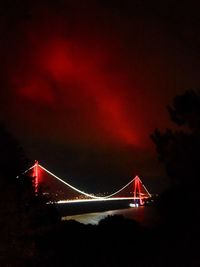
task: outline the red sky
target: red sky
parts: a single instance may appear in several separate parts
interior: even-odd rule
[[[165,107],[170,103],[175,95],[189,88],[199,87],[199,55],[197,47],[200,40],[197,34],[198,24],[195,5],[191,2],[189,8],[182,3],[182,9],[171,1],[164,1],[161,5],[158,0],[150,4],[139,1],[126,1],[122,4],[112,0],[109,5],[106,1],[89,1],[83,4],[79,1],[59,1],[55,2],[42,1],[26,3],[26,1],[17,2],[10,7],[9,1],[2,4],[1,29],[1,56],[3,64],[1,68],[2,91],[1,96],[1,117],[19,139],[31,158],[38,158],[45,164],[56,171],[60,168],[60,172],[73,175],[74,183],[80,183],[87,188],[86,183],[93,183],[93,179],[99,184],[106,179],[108,184],[114,183],[120,184],[122,180],[127,182],[129,176],[136,173],[151,183],[163,183],[157,178],[163,176],[162,168],[156,161],[156,154],[149,136],[155,128],[162,128],[171,127]]]

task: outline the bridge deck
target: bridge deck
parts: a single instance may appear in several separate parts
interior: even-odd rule
[[[60,200],[55,203],[61,204],[74,203],[92,202],[97,202],[101,201],[99,202],[112,201],[119,201],[130,200],[134,200],[147,199],[147,197],[141,198],[137,197],[133,198],[135,197],[119,197],[115,198],[107,198],[91,199],[83,199],[67,200]]]

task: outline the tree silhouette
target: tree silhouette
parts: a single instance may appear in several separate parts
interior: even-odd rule
[[[159,159],[164,163],[166,170],[171,182],[169,191],[162,196],[166,206],[171,206],[167,208],[172,209],[172,205],[175,206],[174,212],[179,212],[184,207],[193,205],[193,207],[199,204],[199,199],[198,194],[200,182],[200,159],[199,155],[200,151],[200,90],[189,90],[181,95],[177,95],[174,99],[172,105],[167,107],[171,119],[177,126],[177,130],[168,129],[162,134],[157,128],[151,136],[151,138],[156,146]]]
[[[7,131],[2,124],[0,127],[0,208],[1,212],[0,221],[0,234],[1,238],[0,245],[0,266],[26,266],[26,262],[34,258],[37,253],[35,246],[35,240],[34,236],[54,225],[57,219],[57,213],[52,205],[46,205],[45,199],[41,196],[35,197],[32,179],[28,176],[24,175],[20,175],[23,171],[27,169],[28,159],[27,159],[23,150],[13,135]],[[15,177],[19,175],[19,179]]]
[[[23,149],[19,144],[15,137],[10,133],[8,132],[3,124],[0,124],[0,182],[1,188],[3,188],[3,184],[7,185],[14,182],[17,175],[21,173],[25,170],[28,164],[28,160],[24,153]]]
[[[10,262],[11,257],[16,260],[18,254],[21,253],[21,248],[25,246],[22,240],[22,233],[26,231],[25,229],[28,229],[28,216],[27,212],[26,212],[29,200],[33,197],[32,181],[29,179],[24,177],[24,179],[16,179],[16,176],[20,174],[27,166],[28,161],[22,149],[17,141],[13,135],[6,130],[5,126],[1,124],[0,127],[0,208],[1,212],[0,221],[0,234],[1,238],[0,249],[0,254],[2,255],[0,265],[3,266],[4,262]],[[27,246],[27,250],[31,247]]]

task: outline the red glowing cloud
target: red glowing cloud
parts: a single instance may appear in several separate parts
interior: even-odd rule
[[[93,103],[86,103],[95,105],[95,109],[90,111],[95,113],[98,123],[102,125],[102,131],[109,135],[109,138],[113,138],[115,141],[119,141],[126,144],[136,145],[137,143],[136,133],[134,132],[127,115],[124,110],[123,98],[118,95],[116,91],[120,91],[116,80],[112,79],[108,80],[107,76],[100,68],[103,63],[101,58],[99,61],[93,61],[90,57],[97,59],[95,53],[94,55],[88,51],[81,51],[68,44],[63,42],[52,47],[52,50],[48,50],[44,57],[46,65],[46,70],[48,70],[53,79],[57,79],[62,84],[62,88],[60,88],[68,97],[70,88],[67,88],[70,79],[71,80],[77,82],[80,86],[78,92],[74,91],[70,95],[73,100],[78,103],[77,98],[88,98]],[[94,52],[98,55],[98,49]],[[68,102],[66,98],[66,104]]]
[[[80,125],[76,125],[76,129],[81,132],[86,132],[87,127],[91,131],[94,139],[97,138],[101,142],[118,142],[125,144],[137,145],[139,141],[136,127],[134,130],[125,109],[124,95],[121,93],[123,85],[116,77],[107,74],[103,67],[111,61],[112,57],[109,55],[110,49],[104,45],[96,45],[96,47],[91,49],[85,45],[82,48],[78,40],[68,40],[60,36],[55,35],[51,32],[50,36],[46,37],[47,41],[40,44],[36,43],[33,53],[34,57],[31,58],[31,66],[24,70],[22,75],[15,72],[14,85],[18,95],[24,98],[24,101],[30,101],[35,105],[42,104],[50,106],[57,114],[59,120],[63,120],[63,113],[61,117],[59,112],[64,113],[68,119],[62,122],[66,128],[64,131],[69,133],[68,129],[75,126],[70,125],[69,121],[73,121],[73,117],[71,113],[76,113],[74,120]],[[82,120],[76,118],[79,115]]]
[[[39,79],[38,77],[32,77],[32,79],[31,80],[27,82],[27,84],[22,87],[19,87],[18,90],[18,94],[23,97],[28,101],[31,101],[37,103],[46,103],[50,104],[54,103],[54,96],[49,86],[43,79]]]
[[[13,111],[11,120],[17,120],[31,130],[33,128],[37,136],[54,137],[69,143],[115,144],[136,146],[143,147],[150,141],[148,136],[161,121],[158,111],[160,106],[164,107],[161,96],[162,92],[151,90],[154,85],[155,75],[146,75],[145,64],[143,70],[138,63],[143,61],[139,58],[137,44],[131,40],[128,49],[125,44],[130,36],[126,36],[126,31],[122,31],[121,26],[112,22],[106,29],[92,13],[83,14],[80,9],[74,17],[60,16],[50,9],[41,12],[30,22],[18,29],[16,40],[17,45],[10,54],[9,75],[12,90],[16,96],[13,105],[12,111],[17,110],[18,117]],[[141,58],[146,56],[145,52],[141,50]],[[156,96],[161,100],[155,105]]]

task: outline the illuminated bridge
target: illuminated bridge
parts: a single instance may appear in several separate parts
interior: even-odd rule
[[[38,161],[34,161],[36,163],[22,174],[26,173],[32,177],[34,184],[35,194],[37,195],[41,193],[50,197],[51,201],[57,204],[75,204],[92,203],[92,202],[104,205],[107,202],[119,202],[126,201],[132,207],[143,205],[147,199],[151,198],[151,195],[138,176],[136,176],[124,186],[118,190],[111,194],[98,196],[97,195],[89,194],[73,186],[57,176],[38,163]]]

